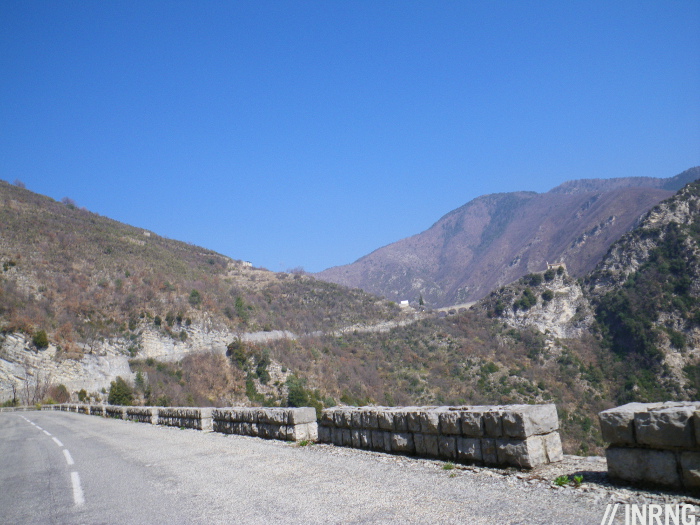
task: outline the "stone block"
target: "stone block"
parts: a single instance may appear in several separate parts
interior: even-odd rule
[[[456,443],[457,439],[454,435],[440,435],[438,438],[439,457],[444,459],[453,460],[457,459],[457,447]]]
[[[385,409],[378,413],[378,428],[385,431],[393,431],[394,425],[394,420],[393,416],[394,416],[393,412]]]
[[[680,463],[684,488],[694,492],[700,492],[700,452],[695,451],[691,452],[683,452],[680,456]]]
[[[407,432],[403,433],[391,433],[391,451],[404,454],[411,454],[415,453],[415,449],[413,437],[413,434]]]
[[[429,457],[439,458],[439,443],[437,434],[423,434],[423,439],[425,451],[425,456]]]
[[[435,410],[427,410],[420,413],[421,432],[424,434],[439,434],[439,412]]]
[[[463,411],[461,417],[462,435],[468,437],[480,437],[484,436],[483,415],[481,412],[475,411]]]
[[[690,448],[694,446],[695,442],[692,416],[695,411],[693,407],[673,407],[656,409],[646,412],[636,413],[634,417],[635,434],[637,443],[657,448],[664,448],[677,447]]]
[[[372,437],[371,430],[367,429],[360,429],[360,448],[365,449],[372,449]]]
[[[358,429],[362,428],[362,411],[357,409],[351,412],[351,428],[354,429]]]
[[[384,449],[383,451],[387,453],[392,453],[393,449],[392,436],[393,432],[383,432],[384,442]]]
[[[564,457],[560,435],[558,431],[555,431],[542,436],[544,443],[547,456],[548,462],[552,463],[562,461]]]
[[[350,429],[352,422],[352,409],[343,408],[341,409],[337,409],[335,413],[335,423],[337,427],[341,428]]]
[[[419,433],[413,433],[415,453],[420,456],[426,456],[427,454],[424,439],[424,435]]]
[[[347,428],[343,428],[342,430],[341,428],[342,442],[342,446],[348,447],[352,447],[352,434],[351,429]]]
[[[681,488],[681,481],[674,452],[666,450],[657,450],[620,447],[609,447],[606,451],[608,473],[611,478],[631,482],[658,485],[675,488]]]
[[[287,435],[286,439],[297,442],[306,440],[311,441],[319,441],[319,427],[314,423],[302,423],[294,426],[280,427],[280,428],[287,428]]]
[[[495,411],[488,411],[483,414],[484,432],[485,436],[494,438],[497,437],[502,437],[503,435],[502,412],[493,410]]]
[[[496,443],[496,438],[481,438],[481,444],[482,458],[484,463],[488,465],[498,465],[498,459]]]
[[[440,412],[439,416],[440,426],[440,431],[442,434],[457,435],[462,434],[461,416],[460,412],[455,410],[448,410],[446,411]]]
[[[393,428],[394,432],[399,433],[403,433],[408,432],[407,415],[406,411],[399,410],[394,412],[394,424]]]
[[[559,429],[559,422],[555,404],[547,404],[545,405],[522,405],[515,407],[508,407],[504,412],[502,418],[503,430],[504,436],[516,438],[524,439],[533,435],[538,435],[547,434]]]
[[[614,445],[634,445],[636,442],[635,436],[634,421],[635,413],[646,412],[650,406],[658,406],[659,404],[631,403],[603,411],[598,414],[603,440]]]
[[[286,422],[284,424],[292,425],[296,425],[304,423],[317,423],[317,418],[316,409],[312,407],[300,407],[302,408],[297,408],[285,409],[288,413]]]
[[[325,426],[319,426],[318,429],[318,439],[320,443],[331,443],[331,427]]]
[[[384,451],[385,447],[384,438],[384,432],[380,430],[371,430],[372,440],[372,449],[376,451]]]
[[[335,427],[330,427],[331,431],[331,443],[336,446],[343,446],[343,444],[342,429]]]
[[[334,412],[330,409],[323,409],[321,416],[321,421],[320,421],[322,426],[331,427],[335,426]]]
[[[512,466],[520,468],[533,468],[547,463],[547,456],[543,436],[532,436],[525,439],[518,439],[504,438],[496,440],[497,458],[499,464]]]
[[[371,409],[364,411],[362,419],[362,424],[363,428],[371,430],[379,430],[378,421],[378,410]]]
[[[457,453],[457,459],[460,461],[470,463],[479,463],[483,462],[483,459],[481,445],[481,440],[478,438],[461,437],[456,439]]]
[[[361,448],[361,443],[360,430],[358,429],[353,428],[352,430],[351,428],[351,437],[352,447],[355,448]]]
[[[416,409],[412,409],[406,412],[406,418],[408,431],[414,433],[421,433],[420,415],[420,411]]]

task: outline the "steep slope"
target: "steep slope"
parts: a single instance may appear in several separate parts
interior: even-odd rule
[[[521,192],[482,196],[446,215],[424,232],[379,249],[349,265],[331,268],[316,275],[321,279],[363,289],[396,300],[418,301],[421,297],[429,306],[442,306],[478,300],[495,288],[511,282],[528,273],[545,268],[546,262],[565,262],[571,275],[580,276],[592,270],[613,242],[635,225],[640,215],[690,181],[700,177],[700,168],[694,168],[670,179],[648,178],[628,178],[605,180],[591,179],[567,182],[544,194]]]
[[[580,338],[589,333],[596,333],[602,349],[609,351],[612,358],[610,370],[614,370],[618,385],[613,391],[618,402],[698,398],[700,389],[700,180],[689,184],[673,197],[658,204],[642,217],[638,226],[613,244],[597,268],[583,279],[574,280],[561,269],[531,274],[510,285],[493,292],[475,308],[518,329],[534,328],[544,335],[551,347],[561,347],[561,338]]]
[[[127,358],[179,359],[192,352],[212,349],[222,353],[236,337],[256,342],[310,332],[339,330],[349,326],[399,319],[401,314],[397,306],[358,290],[352,290],[307,276],[268,272],[194,245],[167,239],[75,207],[0,181],[0,401],[15,383],[37,382],[37,371],[74,389],[100,390],[118,375],[130,374]]]

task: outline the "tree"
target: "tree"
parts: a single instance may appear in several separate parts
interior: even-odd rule
[[[131,406],[133,402],[133,391],[130,385],[122,378],[119,375],[111,384],[108,399],[108,404],[114,405]]]

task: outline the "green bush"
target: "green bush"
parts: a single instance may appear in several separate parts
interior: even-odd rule
[[[190,293],[188,300],[190,305],[194,307],[196,307],[200,305],[202,301],[202,297],[199,291],[195,289],[193,289]]]
[[[34,335],[32,341],[35,347],[39,349],[44,349],[49,346],[49,342],[47,334],[44,330],[38,330]]]
[[[109,404],[114,405],[131,406],[133,402],[133,391],[130,385],[119,376],[111,384],[108,399]]]

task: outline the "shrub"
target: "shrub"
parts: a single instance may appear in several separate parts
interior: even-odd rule
[[[88,399],[88,395],[85,389],[81,389],[78,393],[78,398],[80,402],[84,402]]]
[[[35,347],[39,349],[46,349],[49,345],[48,336],[44,330],[38,330],[34,335],[32,341]]]
[[[57,386],[52,386],[49,390],[48,394],[51,399],[55,400],[55,402],[60,404],[68,402],[70,398],[70,394],[64,384],[61,384]]]
[[[202,299],[201,295],[199,291],[195,289],[193,289],[190,293],[188,300],[191,306],[196,307],[200,305],[202,301]]]
[[[547,289],[541,294],[543,301],[548,302],[552,300],[554,296],[554,294],[551,290]]]
[[[111,384],[108,399],[109,404],[127,406],[131,406],[133,402],[133,391],[129,384],[119,376]]]
[[[305,381],[299,378],[294,375],[290,375],[287,379],[286,383],[288,387],[288,391],[287,406],[292,407],[304,407],[309,406],[309,395],[305,387]]]

